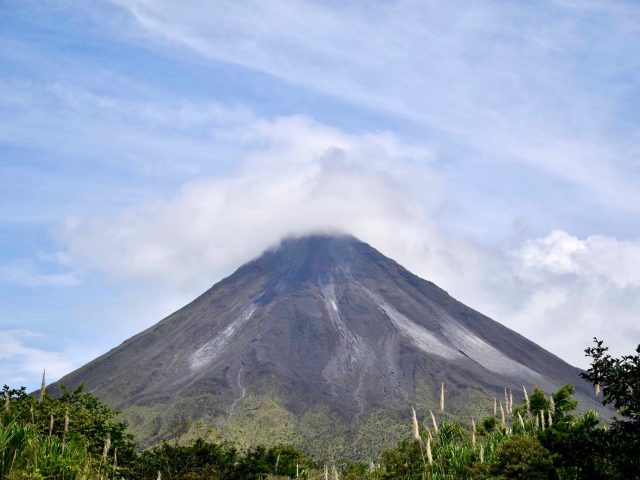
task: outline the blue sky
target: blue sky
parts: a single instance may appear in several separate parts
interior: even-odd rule
[[[55,379],[165,316],[287,234],[332,230],[349,231],[465,302],[577,365],[585,366],[582,351],[595,335],[604,338],[616,353],[627,353],[640,342],[640,325],[635,314],[640,306],[640,56],[640,6],[636,3],[562,0],[531,2],[181,2],[142,0],[79,2],[53,0],[0,2],[0,303],[0,382],[35,386],[42,367]]]

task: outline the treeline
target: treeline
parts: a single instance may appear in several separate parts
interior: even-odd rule
[[[37,397],[27,394],[25,388],[12,389],[5,385],[2,391],[4,406],[0,419],[0,479],[14,480],[21,479],[154,479],[260,479],[271,475],[292,478],[306,474],[307,461],[301,451],[290,446],[258,447],[242,451],[230,443],[210,443],[199,439],[188,445],[166,442],[139,453],[131,435],[126,432],[126,425],[117,421],[118,411],[111,409],[81,387],[72,392],[63,388],[60,398],[54,398],[44,391]]]
[[[537,388],[517,406],[507,400],[489,416],[467,424],[451,422],[438,423],[436,415],[413,411],[413,434],[369,463],[332,461],[306,458],[300,450],[290,446],[262,447],[240,450],[230,443],[212,443],[199,439],[187,445],[171,442],[140,452],[124,424],[117,420],[117,413],[80,388],[73,391],[63,389],[59,398],[51,398],[43,388],[39,395],[28,395],[25,389],[3,388],[4,406],[0,415],[0,479],[178,479],[242,480],[283,478],[316,479],[422,480],[427,479],[494,479],[623,480],[640,478],[640,345],[634,354],[613,359],[601,342],[596,340],[595,346],[586,350],[593,362],[584,377],[594,384],[594,394],[603,404],[613,406],[620,417],[604,424],[593,410],[576,415],[577,402],[573,399],[574,387],[566,386],[548,396]]]

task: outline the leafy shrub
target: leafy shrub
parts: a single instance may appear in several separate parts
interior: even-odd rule
[[[502,479],[537,480],[549,480],[557,478],[550,452],[540,444],[537,438],[529,436],[513,436],[504,441],[498,448],[496,452],[496,461],[492,468],[492,473]]]

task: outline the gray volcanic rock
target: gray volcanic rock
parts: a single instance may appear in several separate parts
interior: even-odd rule
[[[405,433],[405,418],[411,402],[424,410],[436,406],[437,388],[445,381],[448,415],[488,414],[494,398],[503,399],[505,385],[520,400],[522,385],[540,387],[548,393],[567,383],[578,385],[580,399],[588,399],[588,386],[579,379],[580,371],[518,334],[455,300],[434,284],[417,277],[370,246],[350,236],[313,236],[283,240],[281,245],[245,265],[180,310],[111,351],[63,378],[60,382],[72,387],[84,381],[88,389],[121,410],[141,440],[148,444],[160,439],[209,428],[222,437],[234,439],[242,443],[290,441],[299,442],[320,452],[330,438],[342,436],[344,445],[334,447],[343,454],[349,442],[356,441],[369,452],[385,445]]]

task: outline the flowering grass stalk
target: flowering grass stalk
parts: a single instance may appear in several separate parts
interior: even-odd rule
[[[529,416],[531,414],[530,409],[530,403],[527,391],[525,386],[523,385],[524,398],[526,407],[526,411]]]
[[[472,435],[471,437],[472,443],[472,447],[474,447],[475,449],[476,443],[476,428],[475,423],[473,417],[471,420],[471,431]]]
[[[411,407],[412,411],[412,428],[413,436],[414,440],[419,441],[420,441],[421,437],[420,436],[419,427],[417,417],[417,415],[414,407],[413,406]]]
[[[524,421],[519,411],[517,413],[518,420],[520,425],[523,430],[525,429],[525,426]]]
[[[430,409],[430,415],[432,420],[434,431],[437,436],[438,433],[438,425],[436,421],[435,417],[432,411]]]
[[[46,371],[44,369],[43,371],[40,392],[39,396],[39,400],[41,403],[44,399],[45,394],[46,390],[46,374],[45,376]]]

